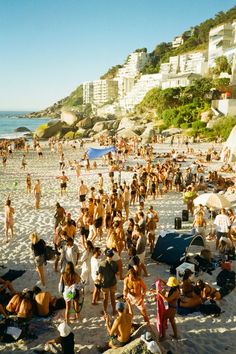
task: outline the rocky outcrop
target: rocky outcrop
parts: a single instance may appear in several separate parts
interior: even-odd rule
[[[119,131],[119,129],[117,135],[119,137],[121,137],[130,139],[131,138],[135,138],[140,137],[131,129],[123,129]]]
[[[19,127],[14,130],[16,132],[31,132],[31,130],[25,127]]]
[[[88,118],[85,118],[79,121],[76,125],[78,128],[88,129],[92,128],[93,124],[93,122],[91,118],[90,117],[86,117]]]
[[[131,129],[131,130],[135,128],[135,121],[133,121],[130,119],[126,117],[125,117],[123,118],[122,118],[120,122],[118,127],[118,131],[124,129]]]
[[[40,139],[47,139],[53,136],[59,136],[61,132],[63,127],[63,123],[59,121],[58,121],[54,124],[50,123],[44,124],[38,127],[36,130],[34,135]]]
[[[78,118],[76,114],[74,112],[70,111],[63,111],[61,114],[61,121],[66,123],[67,125],[71,126],[76,124],[78,120]]]
[[[152,139],[152,138],[155,134],[154,124],[151,122],[146,125],[146,129],[144,131],[141,136],[143,144],[144,143],[150,143]]]

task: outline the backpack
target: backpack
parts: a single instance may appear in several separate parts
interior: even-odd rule
[[[48,245],[46,245],[45,248],[45,260],[53,260],[55,258],[56,252],[53,248],[54,247],[52,247]]]
[[[222,297],[223,297],[231,292],[236,286],[235,272],[233,271],[228,270],[224,269],[218,275],[216,279],[217,283],[217,285],[221,287],[220,292]]]

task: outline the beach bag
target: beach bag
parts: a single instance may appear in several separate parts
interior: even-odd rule
[[[55,258],[56,252],[53,248],[54,247],[52,247],[48,245],[46,245],[45,248],[45,259],[46,261],[53,260]]]

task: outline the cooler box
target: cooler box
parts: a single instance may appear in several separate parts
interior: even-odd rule
[[[190,263],[185,262],[180,265],[180,266],[176,268],[176,277],[178,281],[182,280],[184,273],[184,272],[186,269],[190,269],[194,274],[195,272],[195,265]]]

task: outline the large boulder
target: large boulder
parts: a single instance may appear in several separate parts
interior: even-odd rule
[[[93,124],[92,119],[90,117],[86,117],[88,118],[85,118],[78,122],[76,125],[78,128],[88,129],[92,128]]]
[[[86,129],[80,128],[75,132],[75,137],[78,138],[82,138],[87,136],[87,132]]]
[[[131,129],[123,129],[119,131],[119,129],[117,135],[118,137],[129,138],[127,139],[133,138],[140,137]]]
[[[39,126],[35,131],[35,136],[39,138],[40,139],[47,139],[53,136],[57,136],[61,133],[63,125],[63,123],[59,121],[58,121],[54,124],[50,123],[50,125],[48,124],[44,124]]]
[[[90,137],[94,138],[92,139],[97,139],[102,136],[108,136],[108,131],[109,130],[106,129],[102,130],[102,131],[95,134],[93,133],[90,134]]]
[[[110,120],[106,122],[107,129],[110,129],[108,130],[112,129],[116,130],[117,129],[119,125],[119,121],[115,120]]]
[[[145,129],[141,136],[143,144],[144,143],[150,143],[152,139],[152,138],[155,134],[154,124],[152,122],[147,124]]]
[[[78,119],[77,115],[73,112],[69,111],[63,111],[61,114],[61,121],[64,122],[70,126],[75,125],[78,120]]]
[[[130,119],[126,117],[122,118],[120,122],[118,127],[118,131],[120,130],[127,129],[131,129],[131,130],[135,128],[135,121],[133,121]]]
[[[102,121],[100,122],[96,122],[94,126],[93,127],[93,131],[96,133],[98,133],[105,129],[106,129],[107,125],[106,126],[106,121]]]
[[[31,132],[31,130],[25,127],[19,127],[14,130],[16,132]]]

